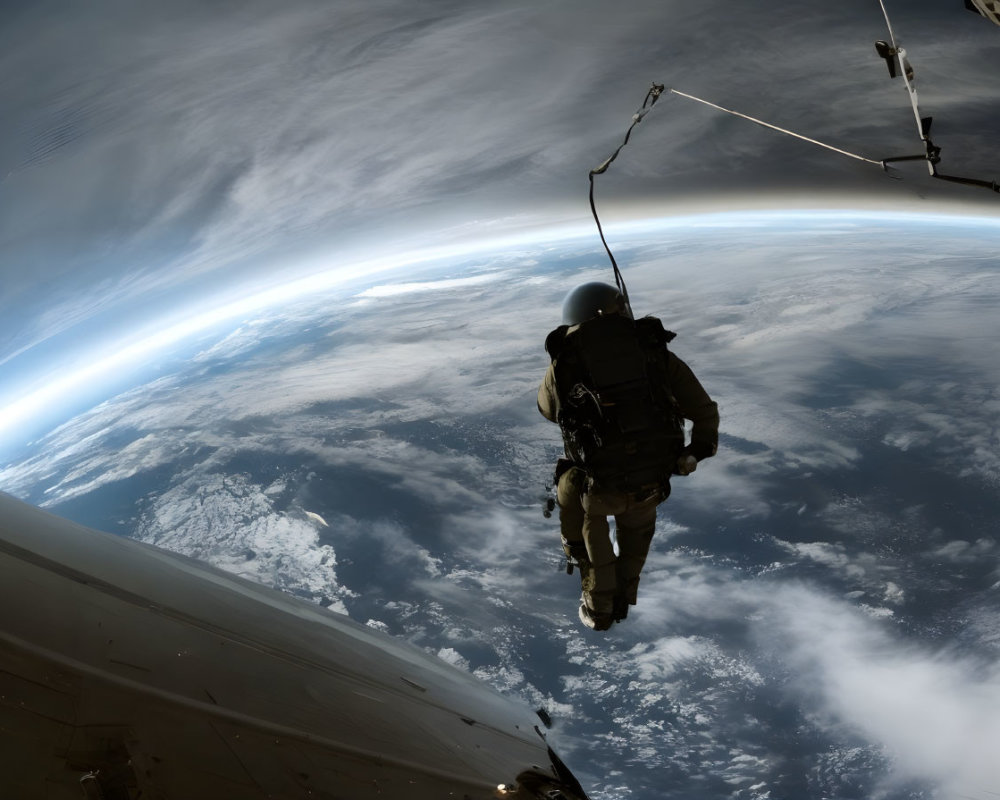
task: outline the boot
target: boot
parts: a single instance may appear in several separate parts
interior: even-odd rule
[[[604,631],[609,629],[614,621],[612,615],[599,613],[594,611],[588,607],[585,601],[581,599],[579,610],[579,619],[585,626],[596,631]]]

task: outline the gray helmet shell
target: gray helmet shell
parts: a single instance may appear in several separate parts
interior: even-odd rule
[[[621,314],[630,316],[628,307],[622,294],[616,287],[600,282],[589,282],[580,285],[569,292],[564,300],[562,308],[562,320],[565,325],[577,325],[600,315],[611,314]]]

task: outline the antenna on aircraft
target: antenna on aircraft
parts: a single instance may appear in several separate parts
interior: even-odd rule
[[[942,174],[938,172],[937,166],[941,159],[941,149],[932,142],[930,135],[933,117],[921,115],[914,80],[914,71],[907,57],[905,49],[898,45],[884,0],[879,1],[889,34],[889,41],[881,40],[875,42],[876,53],[886,61],[891,78],[902,77],[904,81],[916,123],[918,135],[924,146],[924,154],[894,157],[883,159],[883,164],[902,161],[925,160],[931,177],[962,184],[987,188],[1000,194],[1000,185],[996,181]]]

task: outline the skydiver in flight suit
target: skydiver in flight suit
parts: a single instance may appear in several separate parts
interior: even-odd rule
[[[548,420],[559,423],[566,451],[556,468],[558,506],[563,547],[568,559],[580,567],[582,593],[579,615],[585,626],[601,631],[626,618],[629,605],[636,604],[639,579],[654,532],[657,506],[669,496],[671,474],[689,475],[700,461],[717,453],[719,411],[688,366],[666,348],[673,336],[655,316],[634,320],[625,297],[615,287],[601,283],[585,283],[568,293],[563,305],[563,324],[547,336],[546,349],[552,359],[538,393],[538,409]],[[684,442],[683,418],[694,422],[690,444]],[[608,516],[615,517],[618,556],[611,541]]]

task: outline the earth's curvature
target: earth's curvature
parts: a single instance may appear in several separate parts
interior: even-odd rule
[[[203,333],[159,355],[156,372],[35,441],[0,469],[0,488],[74,520],[190,554],[412,641],[552,715],[554,742],[593,798],[987,798],[1000,793],[1000,673],[1000,567],[997,522],[1000,505],[1000,323],[1000,226],[995,220],[844,213],[714,215],[615,228],[612,238],[637,314],[654,313],[679,335],[673,344],[721,406],[721,453],[675,486],[661,516],[636,609],[606,635],[583,629],[575,617],[579,583],[562,571],[556,521],[541,516],[545,483],[560,446],[558,430],[536,413],[535,392],[547,363],[541,342],[558,321],[561,297],[580,281],[610,279],[610,269],[591,236],[455,258],[266,309],[209,336]]]

